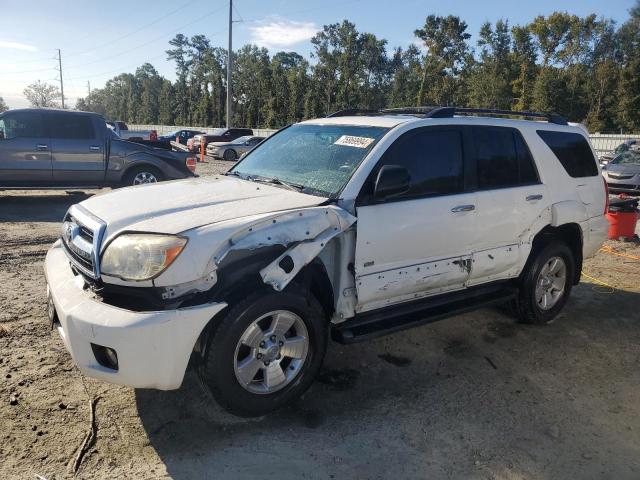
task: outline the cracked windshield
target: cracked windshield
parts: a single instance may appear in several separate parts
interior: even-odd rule
[[[359,164],[388,129],[383,127],[359,126],[298,124],[290,127],[271,137],[252,152],[230,172],[243,178],[259,181],[271,181],[275,184],[281,183],[295,188],[305,193],[334,198],[344,186]]]

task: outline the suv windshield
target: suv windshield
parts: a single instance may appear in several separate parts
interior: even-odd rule
[[[297,124],[283,130],[265,140],[234,167],[229,173],[251,180],[274,180],[273,184],[288,184],[297,186],[301,192],[334,198],[346,183],[355,169],[382,136],[387,132],[389,128],[365,126],[335,125]]]

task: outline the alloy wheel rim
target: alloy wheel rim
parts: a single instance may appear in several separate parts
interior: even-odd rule
[[[256,319],[247,327],[237,343],[234,356],[234,371],[239,384],[245,389],[252,393],[259,394],[271,394],[289,385],[299,374],[307,359],[309,347],[309,340],[308,331],[301,317],[291,311],[283,310],[277,310],[265,314]]]
[[[134,177],[133,184],[136,185],[152,183],[157,183],[158,180],[154,174],[150,172],[140,172]]]
[[[567,278],[567,269],[564,260],[559,257],[555,256],[546,261],[539,274],[536,283],[535,295],[538,306],[543,310],[549,310],[555,306],[564,294]]]

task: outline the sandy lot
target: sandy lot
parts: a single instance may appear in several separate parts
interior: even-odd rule
[[[89,400],[96,397],[97,438],[80,466],[77,478],[276,478],[280,479],[401,478],[547,479],[580,478],[640,479],[640,261],[603,252],[585,263],[583,282],[574,292],[561,317],[546,327],[521,326],[499,310],[484,310],[354,346],[330,345],[324,372],[301,401],[287,409],[259,419],[240,419],[224,413],[205,395],[190,372],[180,390],[169,392],[137,390],[105,384],[80,376],[57,334],[48,329],[45,310],[45,283],[42,267],[45,252],[58,235],[61,218],[68,207],[94,193],[68,195],[62,192],[0,192],[0,479],[71,478],[68,465],[88,430]],[[618,254],[640,256],[640,246],[631,243],[607,242]],[[199,166],[201,175],[223,171],[229,164],[214,162]],[[593,277],[612,286],[598,285]]]

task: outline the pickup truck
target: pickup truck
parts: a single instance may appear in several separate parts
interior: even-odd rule
[[[0,189],[69,188],[95,188],[134,185],[195,176],[196,159],[185,152],[174,152],[149,147],[121,139],[107,126],[103,117],[94,113],[63,110],[35,109],[18,109],[0,113]]]
[[[145,140],[154,141],[158,140],[157,130],[129,130],[127,124],[121,121],[106,121],[107,125],[120,137],[126,140]]]

